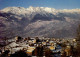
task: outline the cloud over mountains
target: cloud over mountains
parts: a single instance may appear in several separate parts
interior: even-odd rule
[[[66,37],[70,38],[75,37],[76,33],[76,31],[77,27],[80,22],[80,9],[64,9],[60,10],[62,9],[58,10],[53,8],[43,7],[34,7],[30,6],[29,8],[17,7],[8,7],[1,10],[0,11],[0,36],[3,37],[5,36],[8,37],[20,36],[25,37],[31,36],[32,37],[38,36],[51,37],[64,38],[68,38]]]

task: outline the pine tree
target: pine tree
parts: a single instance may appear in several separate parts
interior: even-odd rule
[[[77,41],[79,41],[80,43],[80,24],[77,30]]]

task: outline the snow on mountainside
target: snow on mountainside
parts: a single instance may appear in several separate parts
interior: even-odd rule
[[[43,7],[34,7],[30,6],[29,8],[17,7],[8,7],[1,10],[0,11],[0,34],[1,32],[0,37],[5,37],[3,36],[9,37],[13,37],[18,35],[24,37],[32,36],[30,37],[37,36],[52,37],[66,38],[66,37],[70,38],[71,37],[75,37],[76,33],[76,31],[77,27],[80,22],[80,9],[64,9],[60,10],[62,9],[58,10],[53,8]]]
[[[3,9],[2,11],[6,12],[10,12],[16,14],[18,13],[23,14],[27,14],[25,13],[30,14],[33,12],[44,12],[44,11],[49,13],[54,12],[55,12],[55,9],[54,8],[42,7],[34,7],[30,6],[29,8],[17,7],[8,7]]]
[[[68,9],[58,10],[53,8],[43,7],[34,7],[30,6],[29,8],[17,7],[9,7],[5,8],[2,10],[0,11],[7,12],[8,12],[16,14],[23,14],[21,15],[26,14],[32,14],[33,12],[40,13],[41,12],[42,13],[46,12],[45,13],[47,12],[48,13],[58,14],[56,13],[76,13],[80,14],[80,9]]]

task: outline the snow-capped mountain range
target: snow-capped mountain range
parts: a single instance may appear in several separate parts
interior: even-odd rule
[[[34,7],[30,6],[29,8],[19,7],[8,7],[1,10],[0,11],[0,37],[10,37],[19,36],[26,37],[30,36],[33,37],[38,36],[51,37],[64,38],[68,38],[72,37],[71,38],[76,36],[76,30],[78,26],[80,23],[80,9],[57,9],[46,7]]]

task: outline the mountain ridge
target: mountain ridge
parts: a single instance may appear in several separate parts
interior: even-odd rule
[[[34,7],[30,6],[29,8],[17,7],[8,7],[1,10],[0,11],[0,34],[1,32],[0,37],[4,36],[2,37],[11,37],[18,36],[27,37],[29,36],[34,37],[36,36],[49,37],[66,38],[74,38],[76,36],[76,32],[78,25],[79,23],[80,25],[80,9],[66,9],[60,10],[62,9],[58,10],[53,8],[43,7]]]

